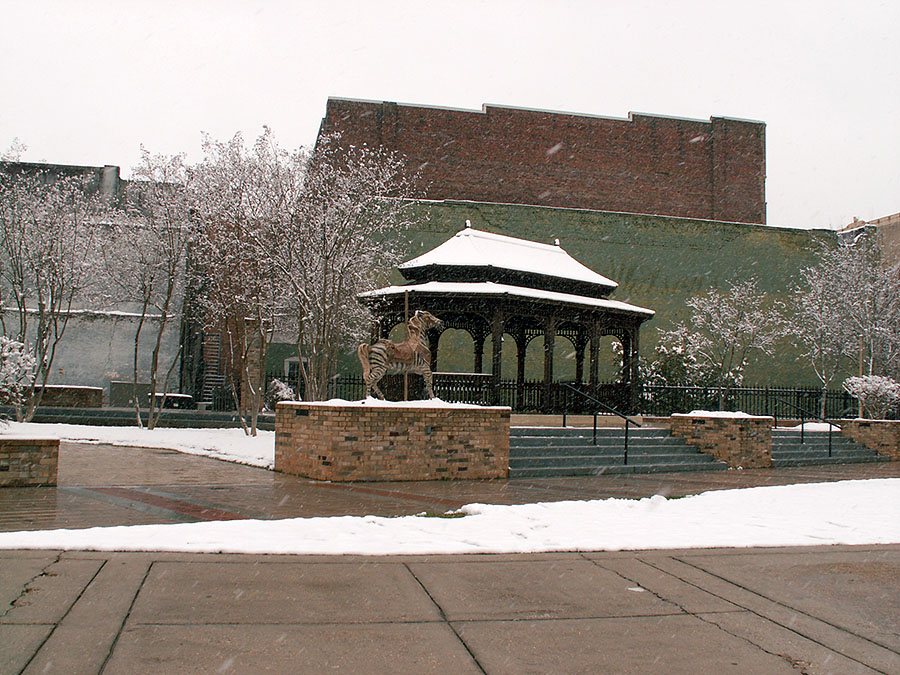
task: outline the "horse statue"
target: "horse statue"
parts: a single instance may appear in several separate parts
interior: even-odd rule
[[[411,373],[421,375],[424,380],[426,395],[430,398],[435,398],[432,383],[432,373],[430,363],[431,355],[426,330],[441,326],[441,321],[427,311],[417,310],[407,323],[408,338],[399,344],[386,339],[380,339],[372,345],[361,343],[356,352],[362,365],[363,375],[366,385],[367,396],[371,396],[373,392],[381,399],[385,398],[378,384],[387,372]]]

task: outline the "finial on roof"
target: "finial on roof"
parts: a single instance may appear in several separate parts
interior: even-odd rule
[[[469,219],[468,218],[465,222],[465,227],[467,228],[471,228],[471,223]]]
[[[560,241],[557,237],[555,240],[554,238],[554,245],[556,246],[560,246]]]

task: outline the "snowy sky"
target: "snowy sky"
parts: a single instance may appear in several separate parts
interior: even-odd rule
[[[718,115],[766,121],[768,223],[794,227],[841,227],[857,216],[866,220],[900,211],[900,62],[896,47],[900,24],[900,4],[891,0],[760,0],[750,3],[692,0],[456,0],[452,2],[333,0],[131,0],[117,3],[95,0],[0,0],[3,19],[0,43],[0,152],[17,137],[30,147],[23,160],[92,165],[117,164],[126,169],[137,162],[140,143],[155,152],[183,152],[198,160],[201,130],[223,140],[240,130],[253,139],[267,123],[285,147],[313,142],[328,95],[474,109],[486,103],[624,117],[631,111],[703,119]]]

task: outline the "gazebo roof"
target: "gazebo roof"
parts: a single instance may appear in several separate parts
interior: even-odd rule
[[[453,297],[468,296],[517,299],[527,301],[557,305],[565,305],[575,308],[602,310],[616,314],[630,315],[641,321],[653,318],[655,311],[622,302],[603,298],[597,298],[489,282],[444,282],[432,281],[427,283],[392,286],[360,294],[361,300],[370,300],[402,298],[405,293],[422,297]]]
[[[595,272],[573,258],[558,244],[550,245],[474,229],[468,226],[447,241],[428,252],[402,264],[398,268],[405,278],[414,281],[453,281],[494,282],[558,290],[568,290],[591,296],[605,296],[618,287],[617,283]]]

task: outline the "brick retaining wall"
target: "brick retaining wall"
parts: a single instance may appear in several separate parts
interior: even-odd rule
[[[730,468],[767,468],[772,466],[772,436],[773,418],[761,416],[729,417],[686,415],[675,414],[669,418],[672,434],[682,438],[689,444],[700,450],[728,463]]]
[[[0,487],[17,487],[42,485],[55,486],[57,481],[59,439],[0,437]]]
[[[342,481],[385,481],[507,478],[509,471],[509,407],[430,407],[425,401],[421,407],[380,405],[335,405],[316,403],[281,402],[276,407],[275,470],[319,480]]]
[[[895,461],[900,461],[900,421],[852,419],[834,421],[841,428],[842,434],[849,437],[854,441],[891,458]]]
[[[44,387],[41,402],[41,406],[56,407],[101,408],[103,403],[103,388],[97,387],[58,385],[49,385]]]

